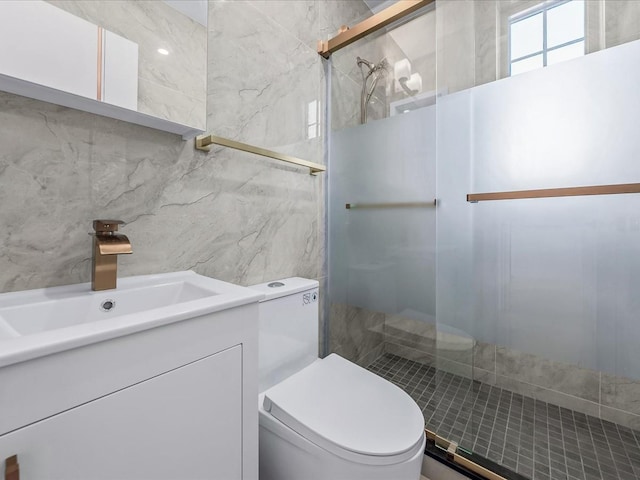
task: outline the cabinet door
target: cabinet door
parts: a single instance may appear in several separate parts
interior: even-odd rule
[[[112,32],[104,31],[103,40],[104,69],[102,87],[102,100],[107,103],[137,111],[138,107],[138,45],[127,39]]]
[[[31,82],[89,98],[96,99],[98,82],[98,27],[44,1],[2,0],[0,4],[0,73]]]
[[[239,345],[67,411],[0,437],[0,460],[17,453],[22,476],[26,480],[202,480],[206,479],[231,480],[242,478],[242,370],[242,347]]]

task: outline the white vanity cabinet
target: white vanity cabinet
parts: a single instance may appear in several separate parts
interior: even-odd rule
[[[229,303],[224,309],[165,324],[156,324],[100,341],[40,355],[33,350],[16,350],[13,363],[0,364],[0,478],[5,472],[5,459],[17,455],[22,480],[258,480],[258,383],[257,378],[258,302],[262,295],[236,286],[239,293],[222,293],[189,303],[189,298],[177,312],[181,314],[189,305],[202,306],[204,302]],[[93,326],[79,325],[76,330],[93,334],[99,328],[130,327],[124,317],[101,320]],[[67,328],[32,336],[34,345],[37,338],[49,343],[75,330]],[[122,290],[108,293],[126,309],[126,281]],[[18,338],[4,341],[8,347],[22,341]],[[185,279],[192,281],[204,278],[191,274]],[[30,339],[25,336],[21,340],[28,346]]]
[[[0,452],[17,452],[22,479],[103,480],[129,479],[133,480],[242,479],[242,392],[241,377],[242,346],[237,346],[90,402],[0,437]]]

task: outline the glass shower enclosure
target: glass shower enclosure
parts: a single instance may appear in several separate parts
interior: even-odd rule
[[[610,194],[640,191],[640,138],[635,131],[640,123],[640,28],[633,30],[623,19],[640,17],[638,2],[573,2],[571,9],[584,9],[587,28],[582,43],[587,55],[517,75],[509,73],[509,22],[522,18],[522,11],[543,15],[571,2],[551,2],[538,12],[536,2],[438,0],[433,7],[336,52],[331,59],[331,123],[328,200],[329,234],[329,295],[328,348],[405,388],[423,410],[427,429],[459,446],[459,451],[489,468],[537,479],[640,478],[640,324],[637,320],[640,300],[640,230],[638,193]],[[380,65],[385,58],[385,71],[373,89],[357,65],[358,57]],[[506,192],[509,199],[469,201],[468,195]],[[367,123],[361,125],[362,91],[367,95]],[[584,195],[571,188],[595,186]]]

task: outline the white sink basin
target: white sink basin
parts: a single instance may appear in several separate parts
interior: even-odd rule
[[[13,363],[121,336],[190,318],[257,301],[263,295],[249,289],[206,277],[189,271],[175,273],[124,278],[119,280],[117,289],[97,292],[91,291],[90,284],[82,284],[11,293],[0,294],[0,367]]]

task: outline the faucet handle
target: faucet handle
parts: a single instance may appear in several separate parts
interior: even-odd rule
[[[93,220],[93,226],[94,230],[101,233],[106,232],[114,232],[118,231],[118,226],[124,224],[124,222],[120,220]]]

